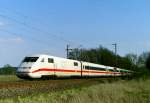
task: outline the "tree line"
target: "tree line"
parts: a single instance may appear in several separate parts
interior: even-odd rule
[[[139,56],[135,54],[131,53],[128,54],[124,56],[121,56],[117,54],[117,55],[112,51],[102,46],[97,47],[99,48],[83,49],[72,49],[69,53],[68,59],[69,57],[69,59],[73,59],[83,61],[90,62],[98,64],[110,66],[115,67],[122,68],[130,70],[139,71],[145,70],[147,67],[150,71],[150,52],[144,52],[140,55]]]
[[[4,65],[4,67],[0,68],[0,75],[11,75],[9,74],[14,75],[16,74],[16,67],[12,67],[11,65],[7,64],[8,65]]]

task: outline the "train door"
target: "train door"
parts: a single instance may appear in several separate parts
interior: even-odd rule
[[[50,70],[50,75],[55,76],[56,74],[56,66],[54,62],[54,59],[52,58],[48,58],[48,67]]]
[[[56,71],[57,69],[57,65],[54,61],[54,77],[58,76],[57,75]]]
[[[90,72],[90,67],[88,63],[88,76],[89,78],[91,73]]]
[[[110,74],[111,76],[110,71],[108,66],[106,66],[106,73],[107,71],[106,76],[110,76]]]
[[[80,62],[81,66],[80,65],[81,69],[81,79],[83,76],[83,71],[84,67],[82,63],[83,62]]]
[[[91,76],[90,75],[90,69],[89,64],[86,64],[85,68],[86,76],[87,77]]]
[[[85,65],[82,63],[81,73],[82,77],[85,77],[86,75],[85,69]]]

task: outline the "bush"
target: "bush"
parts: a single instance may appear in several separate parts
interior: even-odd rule
[[[150,54],[147,59],[145,64],[148,69],[150,70]]]
[[[11,66],[8,64],[4,66],[5,67],[0,68],[0,74],[12,75],[16,73],[16,68]]]

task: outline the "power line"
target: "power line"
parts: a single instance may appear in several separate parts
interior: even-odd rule
[[[15,10],[10,9],[12,8],[5,8],[7,7],[0,9],[6,11],[7,11],[15,14],[24,18],[28,18],[29,17]]]
[[[37,43],[40,43],[41,44],[45,46],[45,45],[49,47],[50,47],[49,42],[43,41],[38,39],[32,38],[30,35],[30,37],[22,35],[24,36],[24,37],[29,39]],[[17,36],[17,37],[21,35],[18,33],[13,32],[6,30],[0,28],[0,31],[5,32],[11,35]],[[56,49],[52,48],[54,49],[50,49],[51,53],[54,53],[59,50],[59,49],[60,48]],[[54,46],[58,46],[59,45],[51,44]],[[38,45],[39,44],[37,44],[37,45]],[[49,54],[49,51],[48,52]],[[47,53],[47,52],[46,51],[46,53]]]
[[[75,44],[77,43],[74,43],[61,37],[57,35],[52,34],[39,28],[32,26],[31,26],[24,22],[21,22],[15,19],[5,15],[1,14],[0,13],[0,17],[13,21],[19,24],[31,29],[35,31],[38,31],[45,34],[49,36],[50,34],[53,38],[54,37],[61,40],[62,41],[67,42],[65,43]]]
[[[51,37],[59,39],[62,41],[67,42],[68,45],[68,43],[72,44],[76,44],[77,43],[72,42],[61,37],[57,35],[55,35],[41,29],[30,25],[25,22],[23,22],[13,18],[6,15],[0,14],[0,16],[4,18],[5,19],[7,19],[17,23],[18,24],[22,25],[30,29],[31,31],[31,29],[35,31],[39,31],[40,32],[49,35],[47,36],[51,35]],[[23,14],[16,11],[13,11],[15,14],[21,16],[26,19],[27,19],[31,18]],[[67,58],[69,53],[68,50],[70,49],[67,49]],[[33,38],[31,39],[36,41],[38,41]],[[32,20],[32,23],[34,20],[36,19]],[[9,31],[4,30],[7,32]],[[46,43],[45,43],[46,45],[48,44]],[[11,33],[13,32],[8,32]],[[24,28],[23,30],[25,30]],[[14,32],[13,34],[15,34]],[[39,24],[39,21],[38,22]]]
[[[49,43],[44,41],[42,41],[31,37],[23,36],[27,38],[28,38],[33,41],[38,43],[42,43],[44,45],[51,46],[47,44]],[[0,31],[2,31],[15,36],[20,36],[20,34],[9,31],[8,30],[0,29]]]
[[[12,10],[11,8],[2,8],[2,9],[12,13],[23,18],[33,22],[37,22],[44,25],[48,25],[47,24],[40,21],[36,20],[36,18],[34,18],[30,16],[30,17],[16,10]]]

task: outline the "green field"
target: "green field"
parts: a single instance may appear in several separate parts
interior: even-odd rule
[[[11,82],[16,81],[20,81],[22,80],[17,77],[18,76],[12,75],[0,75],[0,82]]]
[[[129,80],[131,81],[124,80],[120,80],[112,83],[108,82],[101,83],[86,87],[80,87],[68,89],[67,90],[51,92],[35,94],[27,96],[20,96],[13,98],[6,99],[2,100],[1,98],[0,103],[150,103],[150,79],[144,79],[146,80],[140,79],[137,80]],[[6,77],[1,77],[4,78]],[[18,80],[17,77],[16,79]],[[14,78],[13,80],[15,80]]]

